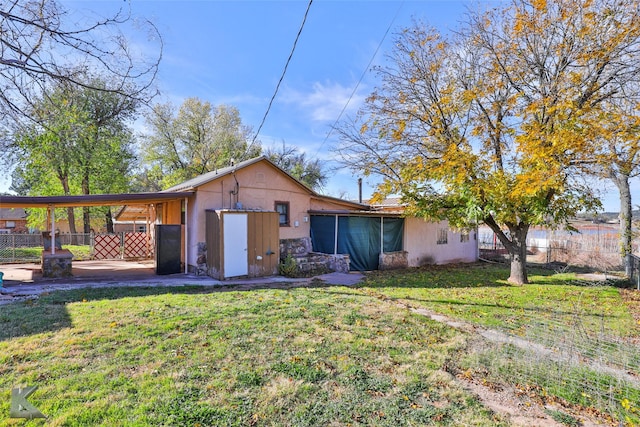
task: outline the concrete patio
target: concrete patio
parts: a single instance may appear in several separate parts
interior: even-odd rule
[[[209,286],[243,290],[258,288],[283,286],[332,285],[352,286],[359,283],[364,277],[361,273],[330,273],[310,278],[288,278],[281,276],[219,280],[206,276],[199,276],[188,274],[156,275],[153,261],[136,262],[130,261],[111,260],[107,261],[82,261],[73,263],[73,278],[43,278],[39,264],[0,264],[0,271],[4,273],[4,285],[0,292],[0,305],[25,299],[34,298],[43,293],[55,291],[88,288],[135,287]]]

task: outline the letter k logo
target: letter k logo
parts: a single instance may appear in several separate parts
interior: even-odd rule
[[[25,418],[29,419],[38,418],[47,418],[41,412],[25,399],[29,396],[37,389],[37,386],[32,386],[30,387],[12,389],[12,393],[10,409],[10,417],[15,418]]]

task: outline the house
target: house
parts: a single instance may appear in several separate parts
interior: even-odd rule
[[[279,261],[289,254],[304,268],[323,263],[333,270],[366,270],[458,262],[472,262],[477,260],[477,237],[475,231],[468,233],[451,230],[445,222],[432,223],[418,218],[405,218],[401,205],[370,205],[321,195],[308,188],[266,158],[258,157],[193,178],[164,191],[193,194],[181,200],[168,201],[154,205],[152,222],[154,227],[174,226],[180,236],[181,262],[186,263],[189,271],[221,279],[239,276],[257,277],[277,274]],[[175,250],[179,243],[172,243]]]
[[[24,233],[28,232],[27,221],[27,214],[23,208],[0,208],[0,234],[20,233]]]
[[[431,264],[444,264],[462,262],[474,262],[478,260],[478,236],[477,229],[469,230],[459,230],[451,229],[446,221],[431,221],[415,217],[405,216],[403,207],[399,198],[390,198],[371,206],[375,209],[383,212],[400,214],[404,220],[405,232],[403,238],[403,249],[407,254],[407,267],[418,267]]]

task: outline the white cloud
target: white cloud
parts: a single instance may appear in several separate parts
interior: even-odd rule
[[[364,90],[360,88],[352,95],[354,87],[346,87],[338,83],[326,83],[314,82],[310,92],[303,92],[288,88],[283,92],[283,102],[291,104],[295,104],[304,109],[309,111],[309,114],[314,121],[335,121],[339,116],[345,105],[347,106],[345,112],[351,112],[356,111],[363,102],[366,97],[360,93]]]

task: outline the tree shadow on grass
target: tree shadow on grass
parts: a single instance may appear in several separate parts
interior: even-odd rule
[[[538,317],[553,317],[560,316],[571,317],[592,318],[597,320],[610,319],[624,319],[625,317],[611,313],[607,314],[600,312],[587,312],[578,308],[571,310],[562,309],[557,307],[511,305],[498,303],[485,303],[474,301],[465,301],[445,299],[424,299],[409,297],[404,297],[397,300],[417,302],[421,306],[433,307],[433,310],[438,312],[437,306],[455,306],[463,308],[468,307],[471,309],[485,308],[492,309],[504,310],[504,313],[500,312],[496,312],[494,316],[502,317],[503,316],[528,318],[528,316],[535,315]]]
[[[338,288],[344,286],[331,284],[318,279],[297,282],[233,283],[212,286],[208,285],[156,286],[130,284],[125,286],[107,285],[100,287],[83,288],[56,291],[40,295],[38,299],[4,305],[0,309],[0,341],[23,336],[55,331],[72,326],[72,321],[66,307],[70,303],[172,294],[207,294],[221,292],[241,292],[263,290],[306,288]],[[413,269],[367,273],[365,281],[352,287],[358,289],[363,288],[380,289],[388,287],[401,288],[461,288],[510,287],[504,278],[508,276],[508,270],[482,264],[462,264],[464,265],[435,266]],[[463,302],[455,300],[429,301],[415,300],[420,303],[497,307],[507,309],[521,309],[521,307],[512,307],[491,303],[486,304]],[[542,270],[534,272],[537,275],[550,275],[554,273]]]
[[[423,267],[386,271],[373,271],[367,273],[365,282],[360,285],[372,288],[384,288],[388,287],[401,288],[446,288],[450,289],[457,288],[506,287],[513,286],[506,281],[509,276],[508,267],[474,263],[476,264],[432,265]]]
[[[311,288],[336,286],[317,280],[306,282],[261,283],[243,284],[229,284],[213,286],[194,285],[176,286],[119,286],[92,288],[81,288],[69,290],[61,290],[40,294],[39,298],[2,305],[0,309],[0,342],[10,339],[43,333],[56,331],[73,326],[71,318],[67,309],[67,304],[79,302],[87,302],[103,300],[112,300],[150,296],[184,294],[189,295],[208,294],[222,292],[244,292],[265,289],[291,289],[303,287]]]
[[[15,303],[4,305],[0,308],[0,341],[4,341],[9,339],[41,333],[54,331],[73,326],[67,308],[63,305],[41,304],[36,300],[30,300],[23,302]]]

